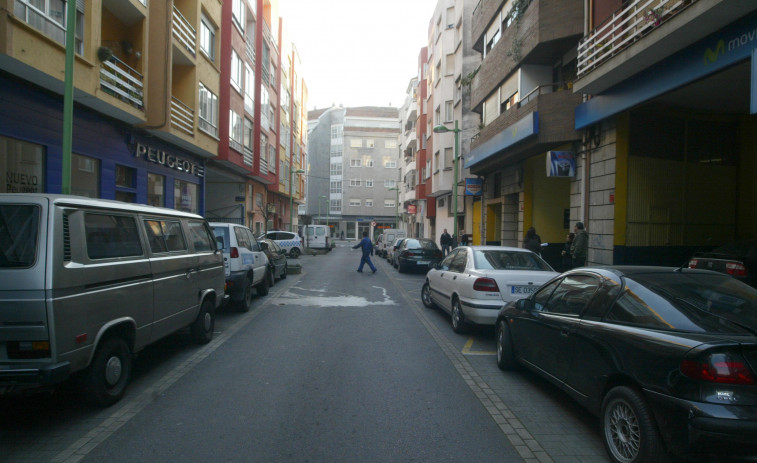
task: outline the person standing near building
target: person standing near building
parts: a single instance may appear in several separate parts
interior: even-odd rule
[[[575,233],[569,233],[566,237],[566,241],[563,249],[561,253],[561,271],[565,272],[566,271],[572,269],[572,263],[571,248],[575,237]]]
[[[368,232],[364,231],[362,234],[363,237],[362,240],[352,247],[353,249],[362,248],[362,255],[359,266],[356,272],[361,272],[365,264],[368,264],[374,274],[377,270],[370,258],[371,255],[373,255],[373,245],[371,241],[368,237]]]
[[[542,243],[540,237],[536,232],[534,227],[530,227],[527,231],[526,235],[524,240],[523,247],[539,255],[541,251],[541,245]]]
[[[575,237],[571,246],[572,266],[575,268],[585,266],[586,264],[588,253],[588,235],[582,222],[577,222],[574,227]]]
[[[448,255],[450,251],[450,247],[452,243],[452,238],[447,231],[447,229],[445,228],[440,238],[440,243],[442,250],[442,252],[444,256]]]

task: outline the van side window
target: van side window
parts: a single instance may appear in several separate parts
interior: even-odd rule
[[[186,242],[181,227],[181,223],[178,221],[152,220],[146,220],[145,225],[152,252],[156,253],[176,251],[182,251],[187,249]]]
[[[215,247],[212,239],[204,223],[199,221],[190,221],[189,224],[190,238],[193,243],[195,252],[205,252],[214,251]]]
[[[36,259],[40,210],[38,206],[16,205],[0,205],[0,268],[14,268],[31,267]]]
[[[85,217],[85,226],[87,254],[90,259],[99,259],[138,256],[143,254],[135,219],[133,217],[87,213]]]

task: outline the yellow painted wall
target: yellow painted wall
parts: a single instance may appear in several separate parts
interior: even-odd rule
[[[533,226],[543,242],[564,242],[566,233],[570,231],[564,227],[564,210],[570,208],[570,189],[571,179],[563,178],[553,178],[547,177],[546,160],[546,153],[529,159],[524,162],[524,212],[523,227],[524,231]]]

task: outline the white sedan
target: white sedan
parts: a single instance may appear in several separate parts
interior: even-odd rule
[[[428,272],[422,290],[422,303],[429,308],[438,306],[451,315],[451,324],[456,333],[464,332],[467,324],[494,325],[499,309],[507,302],[523,298],[534,292],[543,284],[558,275],[549,264],[536,254],[526,249],[498,246],[462,246],[456,248],[435,267]]]

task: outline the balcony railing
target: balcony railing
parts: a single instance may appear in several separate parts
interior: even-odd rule
[[[195,29],[180,12],[175,5],[173,8],[173,33],[176,38],[186,49],[190,53],[194,56],[195,54],[196,40],[196,33]]]
[[[579,78],[591,71],[656,28],[669,20],[685,8],[699,0],[632,0],[624,7],[616,11],[600,25],[579,41],[578,52],[577,74]]]
[[[254,65],[255,61],[255,53],[254,42],[250,39],[248,38],[245,43],[246,54],[248,58],[250,61],[250,63]]]
[[[243,163],[249,166],[253,166],[254,162],[254,155],[252,151],[246,147],[244,148],[243,157]]]
[[[143,75],[127,65],[122,61],[113,55],[111,58],[103,62],[100,72],[100,84],[102,89],[107,93],[131,105],[140,110],[144,110],[143,89]]]
[[[194,110],[175,97],[172,97],[171,106],[171,125],[177,129],[191,136],[194,136]],[[217,135],[217,128],[215,128],[215,132]],[[201,125],[203,122],[201,119]]]
[[[526,94],[517,102],[516,107],[519,108],[523,106],[539,96],[545,94],[554,93],[558,91],[564,90],[568,90],[573,87],[571,83],[561,82],[540,85],[536,87]]]

